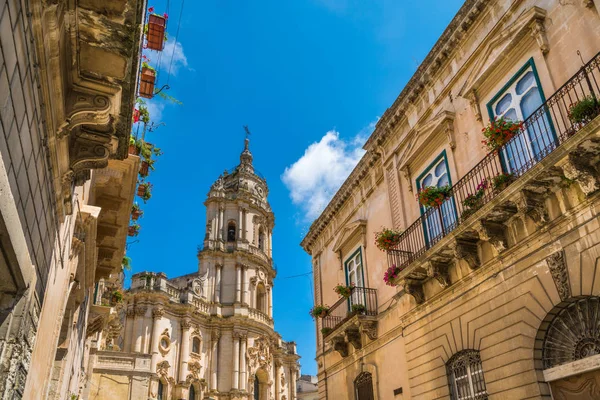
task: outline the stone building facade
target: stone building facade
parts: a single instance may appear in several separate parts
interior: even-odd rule
[[[102,328],[105,318],[98,319],[92,308],[94,287],[98,281],[120,274],[126,234],[139,165],[138,157],[127,158],[127,148],[136,90],[139,51],[141,42],[144,2],[135,0],[98,2],[78,1],[9,0],[0,2],[0,291],[0,399],[63,399],[80,394],[86,372],[82,361],[88,351],[85,344],[88,335],[93,333],[88,325],[93,319]]]
[[[225,171],[210,188],[206,202],[207,225],[202,249],[198,253],[198,272],[170,279],[163,273],[142,272],[133,275],[131,287],[122,311],[123,326],[117,350],[100,341],[90,360],[93,372],[87,399],[205,399],[230,399],[291,400],[296,398],[296,378],[300,374],[295,342],[284,342],[274,330],[272,295],[273,283],[276,273],[272,258],[272,231],[274,227],[274,216],[267,199],[268,189],[266,181],[255,172],[247,138],[240,159],[240,163],[233,171]]]
[[[600,334],[598,318],[600,294],[598,263],[600,244],[598,144],[600,140],[599,100],[600,96],[600,3],[590,0],[467,0],[391,107],[384,114],[364,146],[366,153],[301,243],[313,259],[315,303],[330,306],[328,315],[317,319],[317,355],[320,399],[600,399]],[[482,130],[496,118],[524,122],[517,134],[499,149],[491,152],[482,144]],[[375,233],[384,226],[401,232],[390,249],[384,252],[375,246]],[[425,187],[448,187],[437,205],[422,205],[415,198]],[[357,285],[348,299],[340,299],[330,288],[341,282]],[[387,271],[390,285],[383,282]]]

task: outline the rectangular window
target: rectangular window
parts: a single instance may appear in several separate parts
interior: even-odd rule
[[[491,119],[500,117],[513,121],[524,121],[537,111],[542,113],[541,117],[531,124],[527,124],[525,132],[517,136],[507,144],[502,152],[503,165],[507,172],[519,174],[542,158],[556,147],[555,139],[550,121],[547,114],[539,109],[545,100],[533,59],[530,59],[491,100],[487,105],[489,115]]]
[[[353,284],[357,287],[363,288],[365,287],[364,280],[364,275],[362,259],[362,252],[360,248],[348,258],[345,263],[346,283],[349,286]],[[362,291],[354,290],[349,300],[349,309],[354,304],[365,304]]]
[[[435,210],[428,211],[430,207],[421,206],[421,213],[427,215],[424,223],[425,237],[425,241],[428,246],[433,245],[447,233],[455,227],[457,219],[456,209],[455,208],[454,199],[451,197],[447,199]],[[417,189],[420,190],[427,187],[438,187],[451,186],[452,184],[445,151],[434,160],[434,161],[417,179]]]

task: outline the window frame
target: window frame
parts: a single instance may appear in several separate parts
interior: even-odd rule
[[[450,358],[446,364],[446,373],[451,400],[463,400],[472,399],[483,400],[488,399],[489,395],[486,388],[484,372],[479,351],[474,349],[465,349],[456,353]],[[478,370],[473,371],[473,362],[466,363],[466,366],[460,366],[461,368],[465,368],[465,374],[457,378],[456,372],[458,367],[454,365],[466,358],[467,357],[476,357]],[[469,393],[464,396],[458,397],[459,395],[458,387],[457,383],[459,379],[467,379]],[[480,381],[482,385],[483,393],[479,392],[476,392],[475,379],[477,377],[476,373],[480,375]]]
[[[200,337],[198,336],[193,336],[192,339],[192,349],[191,353],[196,354],[200,354],[201,352],[201,347],[202,343]],[[198,343],[198,350],[196,353],[194,350],[194,343],[197,339]]]
[[[422,170],[421,174],[417,176],[415,180],[415,184],[417,189],[417,194],[421,189],[421,182],[424,176],[428,174],[435,166],[439,161],[443,159],[446,165],[448,177],[448,184],[451,188],[453,186],[450,167],[450,164],[448,160],[446,149],[444,149],[435,159]],[[429,246],[429,234],[426,222],[426,218],[424,218],[422,223],[423,227],[424,236],[426,245]],[[458,221],[458,214],[454,196],[450,196],[452,207],[454,215],[455,221]],[[421,216],[423,216],[427,209],[422,205],[418,202]],[[443,225],[443,220],[439,222]]]
[[[530,57],[521,68],[519,68],[494,96],[486,103],[486,108],[488,112],[489,122],[491,123],[495,117],[493,106],[506,92],[511,87],[522,77],[527,69],[531,68],[537,87],[538,87],[542,105],[547,101],[545,96],[544,89],[541,83],[538,72],[536,67],[534,58]],[[552,117],[548,111],[546,111],[547,118],[549,123],[550,132],[555,142],[557,141],[556,131],[554,126]],[[506,165],[505,156],[500,154],[500,161],[503,172],[506,173],[510,170]]]
[[[348,263],[353,260],[357,254],[360,255],[362,282],[362,287],[366,287],[365,276],[365,266],[363,257],[362,246],[358,246],[358,248],[347,257],[344,262],[344,270],[346,285],[349,286],[350,284],[349,280],[348,267]],[[353,305],[352,299],[352,295],[347,298],[347,302],[348,310],[351,311],[352,303]],[[363,303],[366,307],[366,293],[363,292]]]
[[[370,380],[371,398],[371,399],[375,399],[375,389],[374,385],[373,376],[370,372],[366,371],[361,371],[356,377],[353,382],[355,397],[356,400],[363,400],[359,398],[359,391],[358,393],[359,388],[357,384],[357,381],[364,375],[368,375]],[[365,399],[368,400],[370,399]]]

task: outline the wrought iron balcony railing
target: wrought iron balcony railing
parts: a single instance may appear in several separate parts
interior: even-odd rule
[[[361,287],[353,287],[351,294],[348,298],[342,298],[335,303],[329,310],[327,316],[323,318],[323,328],[328,328],[333,331],[342,324],[356,314],[371,316],[376,316],[378,311],[377,300],[377,289]]]
[[[426,208],[420,217],[401,234],[398,244],[388,251],[388,265],[404,269],[420,257],[461,224],[469,219],[473,213],[496,197],[506,186],[495,187],[493,179],[499,175],[505,175],[508,179],[508,184],[519,178],[565,142],[597,116],[600,110],[599,104],[600,86],[600,52],[585,65],[523,122],[523,128],[499,150],[491,152],[462,178],[452,186],[449,196],[440,207]],[[583,100],[593,101],[593,109],[582,118],[574,118],[571,114],[571,106]],[[470,207],[463,204],[467,197],[476,193],[481,182],[485,184],[480,197],[475,203],[471,202]]]

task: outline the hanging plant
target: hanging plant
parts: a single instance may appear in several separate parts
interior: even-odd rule
[[[149,165],[148,161],[144,160],[145,161],[142,161],[140,166],[139,175],[142,177],[147,177],[149,173]]]
[[[123,299],[123,293],[119,290],[114,290],[111,295],[111,303],[114,305],[120,303],[122,303]]]
[[[383,278],[386,285],[391,286],[396,286],[393,282],[394,279],[396,279],[401,271],[401,269],[394,264],[394,265],[390,266],[386,271]]]
[[[143,214],[143,209],[142,211],[138,203],[137,202],[132,205],[131,218],[134,221],[139,219]]]
[[[499,174],[492,179],[492,185],[494,192],[499,192],[505,189],[509,184],[513,182],[515,178],[513,173],[508,173],[510,174]]]
[[[310,315],[314,318],[318,317],[322,318],[326,317],[329,311],[329,307],[324,305],[315,305],[309,312]]]
[[[128,227],[128,236],[133,237],[137,236],[139,234],[140,226],[136,222]]]
[[[140,151],[140,142],[136,140],[134,136],[130,135],[129,144],[129,154],[134,155],[139,155]]]
[[[486,139],[482,141],[489,151],[496,151],[507,143],[523,129],[523,122],[516,122],[500,117],[501,118],[496,118],[486,127],[481,130]]]
[[[166,13],[162,16],[154,13],[154,8],[150,7],[148,10],[149,14],[148,22],[144,28],[144,32],[146,36],[146,48],[157,51],[162,51],[164,46],[166,26],[166,23],[168,16]]]
[[[382,228],[382,230],[378,232],[375,232],[375,244],[377,248],[383,251],[388,251],[394,248],[398,244],[400,240],[401,232],[391,229],[386,228]]]
[[[351,308],[352,308],[352,312],[356,314],[363,314],[365,311],[366,313],[366,306],[362,304],[353,304]]]
[[[587,123],[594,119],[598,115],[599,111],[599,107],[597,101],[591,96],[587,96],[577,102],[570,105],[568,113],[569,118],[573,124],[579,126]]]
[[[463,201],[462,204],[464,209],[461,216],[465,219],[472,214],[477,210],[483,205],[483,200],[486,190],[488,186],[487,180],[484,178],[478,185],[475,192],[473,194],[469,194]]]
[[[437,207],[442,205],[445,200],[449,197],[450,193],[450,186],[445,186],[439,187],[433,186],[429,186],[419,190],[417,197],[420,204],[427,207]]]
[[[130,271],[131,269],[131,258],[126,256],[124,256],[122,262],[122,266],[123,270]]]
[[[138,190],[137,195],[142,198],[145,202],[151,198],[151,193],[152,185],[148,182],[144,182],[146,183],[142,183],[138,186]]]
[[[140,80],[139,91],[139,96],[150,99],[154,96],[154,90],[156,75],[155,69],[150,66],[147,62],[143,62]]]
[[[342,285],[341,284],[334,287],[334,291],[340,296],[346,298],[350,297],[350,296],[352,292],[355,287],[355,283],[351,283],[350,286]]]

